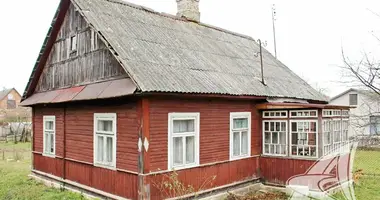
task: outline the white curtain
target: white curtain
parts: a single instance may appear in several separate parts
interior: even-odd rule
[[[241,136],[241,150],[243,155],[247,155],[248,153],[248,132],[246,131],[241,132],[242,135]]]
[[[103,160],[104,156],[103,158],[104,148],[104,137],[102,136],[96,136],[98,137],[97,144],[97,161],[102,162],[103,162],[104,158]]]
[[[239,156],[240,154],[240,133],[238,132],[233,132],[233,155],[235,156]]]
[[[173,161],[174,165],[182,165],[183,163],[183,144],[182,137],[177,137],[173,138],[173,155],[174,159]]]
[[[194,120],[174,120],[173,123],[173,132],[176,133],[190,132],[194,132]]]
[[[106,162],[110,162],[110,164],[113,160],[113,139],[111,137],[107,137],[106,148]]]
[[[188,136],[190,137],[186,137],[186,164],[193,163],[195,162],[195,137],[193,136]]]
[[[97,126],[98,131],[103,131],[112,132],[112,127],[113,121],[111,120],[98,120],[98,128]]]

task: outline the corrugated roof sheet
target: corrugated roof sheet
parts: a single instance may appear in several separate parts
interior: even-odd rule
[[[59,103],[63,102],[84,100],[99,99],[104,99],[129,95],[134,94],[136,87],[132,81],[128,78],[123,78],[125,79],[114,80],[75,87],[71,88],[55,90],[46,92],[36,93],[31,96],[22,102],[20,105],[24,106],[28,106],[32,105],[50,103]]]
[[[189,22],[155,12],[126,2],[113,0],[72,0],[84,16],[104,37],[117,53],[123,65],[134,80],[142,92],[165,92],[198,93],[284,97],[323,101],[327,101],[326,97],[319,93],[264,49],[264,71],[266,86],[261,83],[260,59],[254,56],[259,50],[258,44],[251,38],[206,25]]]

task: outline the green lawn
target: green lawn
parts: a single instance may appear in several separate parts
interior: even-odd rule
[[[60,191],[59,189],[55,189],[47,187],[27,177],[30,172],[30,163],[31,159],[30,148],[30,143],[20,143],[16,145],[10,142],[8,143],[0,143],[0,199],[9,200],[54,200],[72,200],[85,199],[79,194],[73,193],[66,191]],[[19,161],[15,161],[15,159],[19,159]]]

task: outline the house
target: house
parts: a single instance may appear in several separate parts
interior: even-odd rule
[[[178,16],[155,12],[148,8],[117,0],[62,0],[54,18],[23,96],[22,105],[33,107],[33,162],[32,173],[34,177],[54,182],[66,187],[97,194],[104,197],[116,199],[161,199],[178,195],[163,185],[175,170],[179,182],[202,192],[225,188],[235,185],[263,180],[267,183],[284,185],[291,176],[302,173],[318,159],[347,140],[348,107],[329,105],[328,100],[263,48],[262,58],[253,56],[261,50],[259,44],[250,37],[199,22],[198,0],[177,0]],[[334,135],[340,140],[332,143],[330,138]],[[331,124],[345,124],[332,129]],[[263,74],[261,70],[260,60],[263,64]]]
[[[369,90],[351,88],[337,95],[330,99],[330,103],[336,105],[341,105],[354,107],[350,111],[350,121],[351,127],[349,131],[350,136],[359,135],[376,135],[380,134],[380,106],[379,95],[374,92]]]
[[[21,96],[14,87],[10,89],[5,89],[2,91],[0,91],[0,109],[13,109],[17,108],[21,100]]]

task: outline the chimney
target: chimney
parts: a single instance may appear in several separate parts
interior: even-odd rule
[[[199,1],[200,0],[176,0],[177,2],[177,16],[186,18],[187,19],[191,21],[200,22],[199,2]]]

